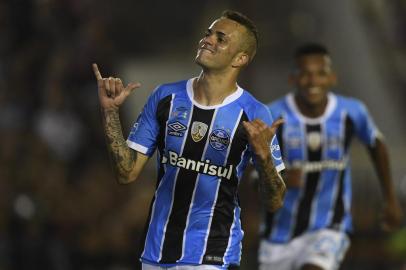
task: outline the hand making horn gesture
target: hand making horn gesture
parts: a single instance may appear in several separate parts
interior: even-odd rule
[[[98,68],[97,64],[93,63],[92,67],[97,80],[98,88],[98,93],[100,104],[103,109],[118,109],[124,101],[130,94],[133,90],[140,87],[141,85],[140,83],[136,82],[129,83],[125,88],[120,78],[108,77],[110,78],[103,78]]]

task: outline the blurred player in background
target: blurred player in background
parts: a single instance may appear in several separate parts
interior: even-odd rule
[[[351,178],[349,164],[349,148],[352,137],[356,135],[368,149],[380,181],[384,199],[383,227],[387,230],[394,229],[400,224],[402,215],[401,209],[395,193],[390,171],[387,148],[380,133],[363,103],[356,99],[344,97],[333,93],[329,90],[336,84],[336,76],[333,70],[329,52],[322,44],[307,44],[297,49],[295,56],[296,67],[290,78],[290,82],[297,90],[268,105],[273,117],[282,117],[285,123],[276,131],[282,154],[287,167],[285,177],[287,189],[283,207],[275,213],[266,212],[265,226],[259,252],[260,270],[289,270],[298,269],[313,270],[338,268],[349,246],[350,242],[347,233],[352,231],[351,210]]]
[[[212,23],[200,41],[195,61],[203,70],[198,77],[174,83],[161,85],[152,93],[133,127],[127,140],[123,136],[119,116],[119,108],[132,91],[139,87],[140,83],[131,83],[125,88],[119,78],[103,78],[96,64],[92,66],[98,83],[99,95],[108,147],[118,180],[122,184],[133,182],[138,176],[149,158],[157,151],[158,170],[156,191],[152,201],[141,259],[143,269],[230,269],[240,264],[242,232],[240,218],[240,210],[237,193],[238,185],[249,160],[253,158],[260,176],[261,190],[270,211],[281,207],[285,186],[278,172],[285,167],[280,159],[272,159],[271,149],[275,150],[272,156],[280,156],[275,133],[282,120],[278,120],[273,123],[267,107],[238,85],[237,78],[240,72],[254,57],[257,47],[257,31],[255,25],[245,16],[236,12],[228,11]]]

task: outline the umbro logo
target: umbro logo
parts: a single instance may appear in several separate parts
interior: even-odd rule
[[[168,129],[168,135],[172,136],[181,137],[184,135],[184,131],[187,129],[186,126],[179,122],[180,121],[176,121],[171,123],[170,123],[167,125]]]
[[[168,127],[173,130],[176,131],[182,131],[186,130],[186,127],[181,123],[177,121],[169,124],[168,123]]]

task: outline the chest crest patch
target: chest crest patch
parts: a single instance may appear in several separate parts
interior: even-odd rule
[[[192,123],[191,131],[191,135],[194,142],[198,142],[202,140],[206,133],[208,129],[208,125],[202,122],[201,122],[196,121]]]

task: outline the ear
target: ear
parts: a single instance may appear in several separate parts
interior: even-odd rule
[[[239,52],[234,58],[232,63],[232,67],[237,68],[243,67],[249,64],[250,59],[249,55],[245,52]]]
[[[288,82],[289,86],[294,87],[296,86],[296,82],[297,78],[294,73],[290,73],[288,78]]]
[[[337,76],[335,72],[332,72],[330,75],[330,81],[331,87],[332,87],[336,86],[338,81]]]

